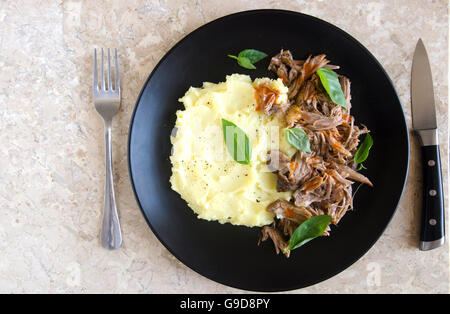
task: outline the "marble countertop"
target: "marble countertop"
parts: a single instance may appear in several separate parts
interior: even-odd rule
[[[444,0],[357,1],[353,0],[304,1],[280,0],[245,1],[234,0],[158,1],[21,1],[3,0],[0,4],[0,103],[0,167],[2,174],[0,181],[0,293],[239,293],[243,291],[218,284],[194,272],[175,259],[159,242],[147,225],[134,198],[128,174],[126,151],[129,122],[137,95],[150,72],[162,56],[181,38],[203,24],[224,15],[248,9],[275,8],[294,10],[321,18],[341,28],[352,35],[371,51],[390,75],[401,99],[410,126],[410,73],[413,51],[419,36],[423,39],[428,50],[434,79],[443,166],[444,188],[448,193],[448,2]],[[427,252],[418,251],[418,237],[421,192],[420,151],[417,138],[411,135],[411,160],[406,190],[394,218],[378,242],[355,264],[331,279],[292,293],[449,293],[449,245]],[[123,248],[110,252],[100,246],[99,235],[104,183],[103,122],[94,110],[91,93],[93,47],[118,47],[121,63],[122,107],[113,124],[113,151],[117,197],[124,239]],[[445,203],[449,204],[447,192]]]

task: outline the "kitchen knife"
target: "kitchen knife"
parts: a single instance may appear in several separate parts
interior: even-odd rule
[[[440,157],[436,117],[432,76],[426,49],[421,39],[418,40],[414,54],[412,67],[411,80],[412,123],[414,131],[419,135],[421,143],[423,175],[423,204],[419,248],[424,251],[433,249],[443,245],[445,241],[444,210],[442,182]]]

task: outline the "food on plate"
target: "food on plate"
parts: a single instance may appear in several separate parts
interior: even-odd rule
[[[350,79],[334,71],[340,68],[331,64],[324,54],[309,57],[304,60],[295,60],[289,50],[282,50],[270,60],[269,70],[277,74],[278,79],[260,78],[253,80],[247,75],[235,74],[227,76],[225,82],[216,84],[205,82],[201,88],[191,87],[180,100],[184,105],[184,109],[177,111],[175,130],[171,137],[173,148],[171,159],[172,167],[171,186],[189,205],[199,218],[238,225],[262,227],[258,244],[271,238],[277,254],[281,252],[289,258],[290,252],[317,237],[330,234],[332,224],[336,225],[353,206],[354,193],[352,186],[355,182],[372,186],[372,182],[360,172],[373,144],[373,140],[366,125],[358,126],[351,114]],[[247,48],[236,56],[229,56],[236,59],[241,66],[252,69],[256,67],[252,64],[264,58],[266,54]],[[359,138],[365,136],[361,144]]]
[[[248,75],[234,74],[226,77],[226,81],[218,84],[206,83],[200,88],[191,87],[180,100],[184,105],[184,109],[177,111],[176,132],[171,138],[173,149],[171,158],[172,166],[172,175],[170,180],[172,187],[188,204],[201,219],[216,220],[222,223],[229,222],[236,225],[253,226],[264,226],[273,222],[274,214],[266,210],[268,205],[278,199],[288,200],[293,195],[291,191],[280,192],[276,190],[277,176],[267,168],[267,152],[271,147],[271,142],[279,143],[279,149],[289,154],[295,153],[295,149],[286,141],[283,133],[284,121],[277,116],[269,116],[262,113],[262,106],[271,101],[271,107],[281,107],[288,102],[287,94],[288,90],[279,79],[273,80],[262,78],[252,81]],[[241,161],[237,162],[227,148],[223,126],[224,120],[233,131],[233,125],[241,129],[251,145],[251,158],[246,162],[244,153]],[[264,89],[265,93],[261,92],[261,99],[255,99],[256,89]]]
[[[330,224],[337,224],[346,213],[353,208],[352,183],[359,182],[372,186],[371,181],[357,170],[366,158],[373,141],[366,126],[358,127],[354,118],[350,113],[351,107],[350,81],[347,77],[334,73],[338,66],[330,65],[324,54],[309,57],[305,60],[295,60],[289,50],[283,50],[271,59],[269,70],[274,71],[288,88],[288,105],[281,109],[285,119],[285,127],[291,130],[297,130],[296,143],[302,143],[300,133],[306,133],[309,145],[307,150],[303,145],[292,156],[281,150],[270,152],[269,166],[278,177],[277,184],[277,192],[293,192],[291,200],[280,199],[275,201],[267,207],[268,211],[274,213],[277,218],[271,225],[263,227],[260,242],[272,238],[277,253],[282,251],[287,257],[295,246],[292,242],[293,235],[300,226],[314,216],[330,216]],[[366,134],[365,144],[358,148],[361,134]],[[323,235],[328,235],[331,227],[327,226],[323,230]],[[264,111],[267,116],[272,113]]]

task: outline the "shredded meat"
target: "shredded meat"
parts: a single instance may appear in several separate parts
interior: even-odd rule
[[[277,101],[280,92],[270,87],[266,82],[255,87],[255,96],[257,103],[256,110],[263,110],[266,115],[271,115],[271,114],[280,112],[283,113],[287,108],[289,104],[278,104]]]
[[[305,207],[298,207],[290,202],[283,200],[279,199],[272,203],[268,206],[267,211],[271,212],[275,214],[277,218],[282,219],[287,219],[295,223],[299,224],[312,216],[313,216],[313,212],[311,212],[309,208]]]
[[[284,251],[288,244],[290,236],[300,224],[312,216],[326,214],[332,217],[331,224],[337,224],[346,213],[353,208],[352,183],[358,182],[373,186],[372,182],[365,176],[357,171],[353,159],[358,148],[360,135],[370,132],[365,126],[356,126],[354,117],[350,115],[351,105],[350,80],[346,77],[338,74],[338,78],[347,103],[347,108],[335,104],[324,89],[316,72],[320,68],[338,69],[338,66],[330,65],[324,54],[309,57],[305,60],[295,60],[289,50],[283,50],[271,59],[269,70],[274,71],[288,88],[289,103],[282,110],[287,128],[299,127],[307,133],[312,153],[306,153],[299,150],[290,158],[280,151],[269,151],[268,165],[270,170],[277,174],[277,188],[278,192],[293,191],[292,199],[288,201],[280,199],[267,206],[267,210],[276,216],[275,223],[263,228],[260,242],[271,238],[277,252]],[[274,111],[270,108],[263,110],[266,115],[271,115],[275,112],[281,112],[277,107]],[[323,235],[328,235],[330,230],[329,226]]]
[[[281,231],[276,228],[273,226],[264,226],[261,232],[261,236],[258,245],[262,242],[267,240],[270,237],[274,244],[277,255],[278,253],[279,255],[280,251],[284,253],[288,258],[290,254],[290,251],[285,251],[288,247],[288,240],[286,240]]]

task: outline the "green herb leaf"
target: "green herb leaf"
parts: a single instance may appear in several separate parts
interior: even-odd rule
[[[359,171],[363,169],[368,169],[361,163],[358,168],[357,171]]]
[[[318,74],[322,84],[325,89],[333,102],[347,109],[347,102],[343,92],[338,78],[336,73],[332,70],[327,68],[322,68],[317,71],[317,75]]]
[[[256,68],[248,58],[244,57],[238,57],[238,64],[243,67],[249,69],[256,69]]]
[[[308,136],[304,130],[300,128],[292,128],[286,130],[285,139],[286,137],[287,142],[299,150],[303,151],[307,153],[311,153],[310,144]]]
[[[267,56],[268,55],[263,52],[253,49],[245,49],[238,54],[238,58],[246,58],[253,64],[267,57]]]
[[[354,163],[359,164],[363,162],[367,159],[369,152],[369,151],[373,144],[373,140],[370,134],[368,133],[367,133],[364,140],[363,141],[360,145],[354,156]]]
[[[291,250],[293,250],[305,244],[311,240],[317,237],[322,235],[327,227],[331,221],[332,217],[329,215],[317,215],[312,217],[305,221],[295,230],[290,239],[288,247],[285,252]]]
[[[229,57],[237,60],[239,65],[245,68],[250,69],[256,69],[255,65],[253,64],[268,56],[264,53],[260,51],[252,49],[245,49],[238,54],[238,56],[230,55],[227,56]]]
[[[251,148],[250,141],[248,137],[245,132],[233,123],[227,120],[222,119],[222,124],[225,143],[228,150],[230,154],[237,163],[244,164],[250,164],[251,154]]]

